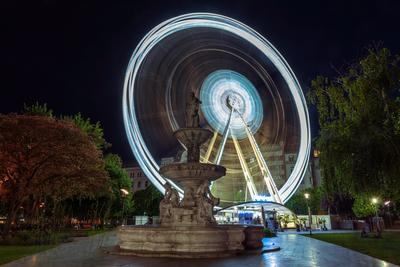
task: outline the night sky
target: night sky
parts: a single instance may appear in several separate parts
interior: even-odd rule
[[[31,104],[37,101],[45,103],[57,114],[74,114],[80,112],[85,116],[102,123],[107,141],[113,145],[110,151],[121,155],[125,161],[134,161],[126,138],[122,117],[122,90],[125,71],[132,52],[142,37],[156,25],[169,18],[186,13],[195,12],[212,12],[228,16],[245,23],[265,36],[284,56],[296,74],[305,91],[307,91],[311,80],[318,74],[334,76],[336,71],[365,53],[365,48],[369,45],[380,42],[394,53],[400,53],[400,42],[399,1],[312,1],[209,1],[198,1],[191,3],[187,1],[153,1],[149,0],[120,2],[116,1],[102,2],[75,1],[85,3],[73,4],[69,1],[50,0],[22,2],[18,1],[2,1],[0,9],[0,23],[1,31],[0,52],[1,78],[0,113],[18,112],[22,110],[24,103]],[[315,136],[317,124],[315,112],[310,112]]]

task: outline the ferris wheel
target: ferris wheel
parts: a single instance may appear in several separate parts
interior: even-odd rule
[[[211,184],[211,190],[215,196],[220,198],[222,206],[246,201],[267,200],[283,204],[291,197],[300,184],[307,170],[310,148],[310,129],[308,112],[302,89],[293,72],[281,54],[261,35],[243,23],[221,15],[206,13],[193,13],[176,17],[166,21],[153,28],[140,42],[133,53],[126,72],[123,97],[123,111],[126,133],[134,155],[142,169],[156,187],[163,192],[166,179],[159,174],[160,163],[163,158],[172,158],[176,161],[182,160],[181,146],[171,133],[185,126],[185,108],[188,95],[193,91],[202,102],[200,116],[200,125],[213,131],[213,137],[201,147],[201,161],[224,165],[227,169],[227,175]],[[180,184],[172,184],[181,193]]]

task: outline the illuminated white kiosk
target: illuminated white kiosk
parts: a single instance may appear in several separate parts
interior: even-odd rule
[[[123,111],[126,133],[135,157],[146,175],[159,190],[167,195],[168,203],[180,206],[185,205],[184,190],[187,186],[182,179],[175,179],[166,170],[173,167],[166,166],[161,168],[159,162],[166,157],[174,158],[174,167],[185,162],[185,153],[180,144],[188,145],[178,136],[179,141],[173,136],[187,124],[186,107],[191,91],[202,101],[199,113],[199,126],[210,134],[199,147],[199,159],[202,164],[214,164],[226,167],[226,174],[218,180],[208,178],[210,189],[206,194],[210,200],[213,195],[220,200],[219,206],[224,207],[245,201],[265,200],[283,204],[294,194],[306,172],[310,150],[310,136],[308,112],[301,88],[292,70],[277,50],[261,35],[243,23],[221,15],[206,13],[192,13],[173,18],[158,25],[143,38],[133,53],[126,73],[123,98]],[[162,231],[169,231],[178,226],[175,222],[159,227],[126,227],[120,229],[120,247],[137,255],[149,253],[158,249],[160,255],[173,256],[204,257],[211,247],[216,247],[223,242],[229,245],[221,247],[220,254],[242,250],[244,235],[236,234],[244,230],[238,226],[228,226],[234,235],[224,234],[226,240],[199,239],[206,243],[190,248],[191,244],[179,245],[182,240],[188,240],[191,230],[182,231],[181,240],[173,239],[176,233],[163,240],[151,237],[162,236]],[[192,227],[189,221],[180,216],[181,227]],[[217,227],[212,223],[203,223],[203,227]],[[201,175],[195,171],[189,175]],[[160,241],[165,247],[155,244]],[[133,240],[135,235],[142,238]],[[215,246],[208,246],[215,241]]]

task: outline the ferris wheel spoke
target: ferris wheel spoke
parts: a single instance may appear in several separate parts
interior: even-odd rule
[[[255,200],[257,196],[258,195],[257,190],[253,181],[253,176],[252,178],[251,173],[248,167],[238,141],[236,137],[232,136],[232,139],[237,153],[242,170],[246,181],[247,188],[250,194],[252,200]],[[247,191],[246,189],[246,193],[247,195]]]
[[[280,195],[272,176],[267,165],[258,145],[257,144],[253,135],[246,127],[246,132],[249,138],[252,147],[254,152],[259,166],[265,182],[267,186],[268,190],[274,201],[278,203],[282,203]]]
[[[256,159],[264,179],[264,181],[270,194],[274,201],[278,203],[282,203],[281,197],[268,167],[259,147],[256,141],[254,136],[246,123],[240,113],[239,114],[245,127],[245,130],[250,143],[256,157]]]
[[[222,139],[218,150],[217,155],[215,159],[214,164],[218,164],[217,165],[220,163],[225,145],[230,131],[230,125],[232,116],[234,109],[232,109],[229,116],[227,123],[224,130]]]
[[[209,161],[210,156],[215,143],[216,139],[218,135],[218,132],[216,131],[215,130],[212,138],[209,143],[205,156],[202,158],[202,162],[204,163],[208,163]]]

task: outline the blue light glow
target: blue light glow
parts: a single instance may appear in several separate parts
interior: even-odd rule
[[[234,101],[235,109],[230,125],[231,134],[237,138],[241,139],[246,137],[246,131],[242,121],[237,112],[241,114],[253,133],[257,131],[261,124],[263,119],[263,107],[261,99],[256,89],[248,79],[242,75],[232,70],[217,70],[208,75],[202,85],[200,92],[200,99],[202,102],[201,108],[206,119],[212,128],[222,134],[230,115],[231,110],[228,103]]]

